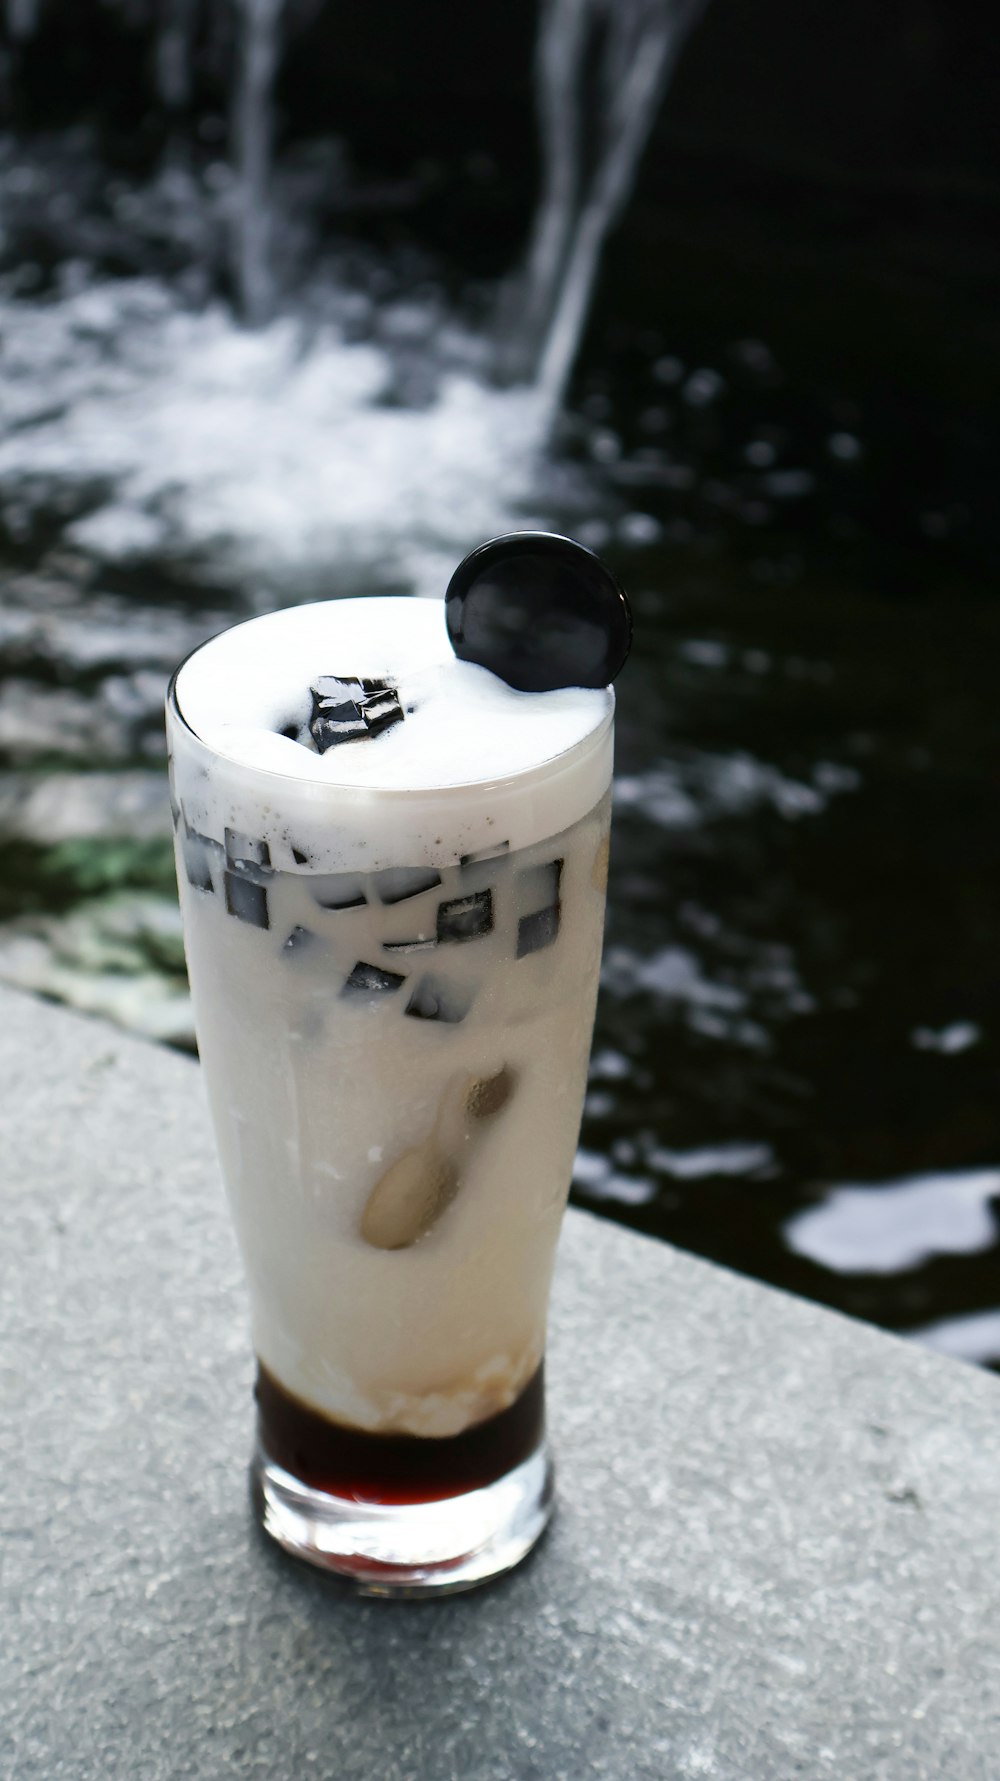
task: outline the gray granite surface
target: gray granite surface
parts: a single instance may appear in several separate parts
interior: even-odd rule
[[[482,1593],[422,1604],[361,1601],[267,1546],[250,1521],[244,1477],[251,1433],[250,1366],[242,1293],[195,1064],[96,1023],[0,990],[0,1163],[3,1204],[0,1322],[0,1774],[4,1781],[268,1776],[269,1781],[582,1781],[588,1777],[698,1781],[995,1781],[1000,1772],[1000,1383],[575,1212],[567,1220],[552,1317],[550,1413],[560,1469],[560,1511],[547,1541],[519,1572]]]

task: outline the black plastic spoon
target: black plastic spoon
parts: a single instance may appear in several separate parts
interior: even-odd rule
[[[525,531],[507,534],[489,541],[468,555],[454,572],[446,592],[446,625],[457,657],[485,667],[518,691],[541,692],[566,687],[605,687],[616,678],[628,655],[632,638],[632,621],[627,595],[605,564],[585,546],[558,534]]]

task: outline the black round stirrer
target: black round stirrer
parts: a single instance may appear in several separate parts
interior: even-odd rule
[[[546,532],[514,532],[489,541],[464,558],[451,578],[446,595],[446,624],[457,657],[487,668],[518,691],[541,692],[568,687],[604,688],[616,678],[628,655],[632,638],[631,612],[625,592],[605,564],[589,549],[569,538]]]

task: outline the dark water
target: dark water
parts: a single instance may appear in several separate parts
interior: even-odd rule
[[[474,302],[445,353],[449,281],[409,243],[343,249],[289,354],[251,344],[222,312],[216,335],[183,332],[212,293],[184,270],[176,216],[208,226],[183,179],[140,204],[126,180],[65,202],[66,182],[11,149],[2,171],[32,245],[5,284],[4,432],[0,443],[0,828],[0,975],[175,1042],[191,1043],[163,795],[160,703],[168,669],[196,641],[229,620],[293,598],[415,584],[425,588],[495,520],[565,526],[604,551],[633,593],[637,643],[620,687],[617,805],[605,971],[575,1194],[580,1203],[757,1276],[981,1361],[1000,1363],[1000,1134],[995,1093],[1000,966],[999,754],[995,689],[1000,609],[987,595],[992,550],[978,485],[980,415],[929,372],[914,397],[892,396],[877,373],[879,346],[861,331],[839,365],[818,367],[803,347],[801,308],[777,306],[765,340],[759,295],[701,306],[690,251],[668,322],[655,321],[657,275],[606,282],[563,429],[540,479],[523,486],[505,456],[508,415],[487,405],[445,451],[437,421],[444,370],[461,362],[476,389]],[[228,415],[216,455],[234,452],[263,415],[273,444],[296,363],[329,380],[329,406],[368,448],[404,465],[436,442],[441,485],[415,483],[402,502],[330,519],[289,454],[324,418],[293,408],[279,482],[293,508],[262,517],[223,479],[207,509],[193,495],[215,470],[188,450],[218,411]],[[394,368],[388,394],[342,393],[357,368],[345,340]],[[395,431],[415,402],[429,418],[415,446]],[[641,265],[641,217],[619,265]],[[316,343],[324,314],[341,330],[329,351]],[[75,242],[68,260],[52,249],[61,232]],[[451,516],[466,501],[472,537]],[[339,465],[333,424],[323,451]]]

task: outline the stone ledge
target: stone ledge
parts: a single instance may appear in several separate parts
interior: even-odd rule
[[[573,1211],[567,1218],[553,1308],[549,1413],[560,1472],[560,1511],[545,1544],[521,1571],[481,1594],[414,1606],[358,1601],[267,1547],[250,1522],[244,1479],[251,1429],[250,1364],[240,1283],[195,1064],[102,1025],[0,990],[0,1050],[4,1287],[0,1317],[0,1516],[6,1635],[0,1650],[0,1773],[19,1781],[314,1776],[339,1781],[635,1781],[995,1781],[1000,1669],[993,1604],[1000,1567],[1000,1395],[996,1380]]]

